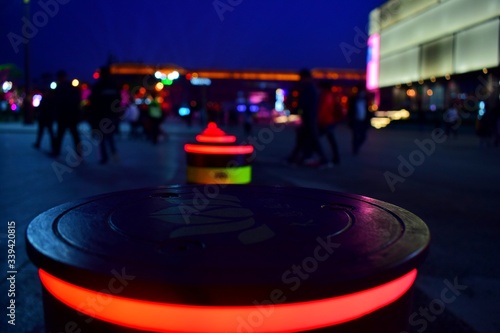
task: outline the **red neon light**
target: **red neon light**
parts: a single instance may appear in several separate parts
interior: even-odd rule
[[[158,332],[175,332],[210,333],[248,331],[249,326],[253,332],[295,332],[330,326],[350,321],[382,308],[400,298],[413,284],[417,274],[416,269],[390,282],[363,291],[341,296],[315,301],[296,303],[252,306],[198,306],[153,302],[132,299],[113,295],[103,294],[74,285],[57,278],[40,269],[39,273],[42,283],[49,292],[60,301],[68,306],[93,317],[119,325],[139,329]],[[88,304],[89,299],[106,299],[106,303],[95,309],[81,304]],[[256,316],[262,317],[258,325],[253,325]]]
[[[198,142],[204,142],[211,143],[209,142],[218,143],[233,143],[236,141],[236,137],[231,135],[227,135],[224,131],[217,127],[217,124],[214,122],[209,122],[206,129],[200,134],[195,137]]]
[[[196,141],[206,143],[233,143],[236,141],[236,137],[231,135],[217,136],[210,136],[208,135],[200,134],[196,136]]]
[[[189,144],[185,144],[184,149],[187,153],[210,154],[235,155],[240,155],[249,154],[253,153],[253,146],[249,145],[237,146],[219,146],[205,145]]]

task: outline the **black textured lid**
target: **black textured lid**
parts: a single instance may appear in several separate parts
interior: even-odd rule
[[[28,255],[37,266],[71,283],[95,290],[104,290],[114,278],[125,286],[120,296],[187,304],[212,305],[240,305],[268,299],[276,289],[283,293],[286,302],[308,301],[362,290],[392,280],[413,269],[423,260],[430,240],[428,228],[417,216],[399,207],[367,197],[314,189],[243,185],[186,185],[143,189],[106,194],[60,205],[36,217],[27,228]]]

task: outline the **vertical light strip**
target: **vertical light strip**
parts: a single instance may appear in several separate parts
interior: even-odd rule
[[[368,45],[367,68],[367,86],[366,86],[368,90],[373,90],[379,87],[379,82],[380,57],[380,34],[372,34],[369,38],[367,43]]]

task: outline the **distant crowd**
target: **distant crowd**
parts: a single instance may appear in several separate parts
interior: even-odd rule
[[[115,137],[119,130],[121,121],[126,120],[130,125],[131,129],[130,133],[132,137],[144,135],[154,144],[158,143],[162,135],[161,124],[165,118],[156,94],[152,93],[145,110],[141,110],[135,103],[132,96],[119,85],[111,76],[109,67],[103,67],[100,71],[100,77],[91,89],[87,100],[83,100],[81,90],[73,85],[68,79],[66,72],[58,71],[55,89],[47,87],[42,91],[43,97],[37,110],[38,129],[34,148],[39,149],[45,132],[47,132],[50,140],[50,155],[57,158],[61,153],[62,144],[67,131],[73,139],[75,155],[81,160],[85,158],[78,126],[83,119],[90,125],[92,135],[98,140],[99,152],[99,164],[106,164],[110,159],[118,160],[118,153],[115,141]],[[55,122],[57,130],[53,130]]]
[[[120,86],[113,78],[110,72],[110,67],[101,67],[99,80],[91,87],[88,97],[83,98],[81,89],[73,86],[64,70],[57,73],[57,87],[53,89],[48,87],[42,92],[43,97],[37,110],[38,130],[34,147],[39,149],[45,132],[47,132],[50,140],[50,154],[54,157],[60,156],[65,135],[68,131],[73,139],[75,155],[81,160],[85,158],[78,126],[83,119],[90,125],[92,134],[98,139],[99,153],[99,163],[106,164],[110,160],[118,160],[118,153],[115,141],[122,119],[130,125],[130,138],[145,137],[155,145],[168,135],[161,130],[166,115],[162,107],[162,97],[155,92],[144,94],[144,103],[136,104],[136,96],[132,96],[126,87]],[[299,71],[300,79],[292,94],[285,102],[286,108],[295,114],[300,115],[301,122],[296,126],[296,136],[293,148],[285,161],[290,164],[324,168],[340,164],[341,158],[335,133],[338,125],[343,122],[347,124],[351,132],[351,151],[353,155],[358,155],[366,140],[373,112],[371,111],[373,99],[363,83],[353,88],[351,96],[347,98],[334,93],[335,89],[329,81],[315,82],[309,69]],[[480,114],[476,124],[476,133],[480,140],[480,144],[486,146],[500,144],[500,111],[488,108]],[[447,136],[457,136],[461,122],[460,101],[455,101],[444,111],[443,120]],[[251,135],[253,120],[253,113],[247,96],[241,91],[235,101],[235,105],[247,105],[242,117],[245,135]],[[208,121],[216,121],[217,108],[207,106]],[[330,153],[326,153],[321,142],[324,137],[328,143]],[[192,112],[186,119],[189,126],[191,122]],[[57,128],[54,132],[54,122]]]

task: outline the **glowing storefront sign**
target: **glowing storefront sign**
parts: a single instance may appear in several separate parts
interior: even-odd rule
[[[203,85],[207,86],[211,85],[211,80],[208,78],[206,78],[194,77],[190,80],[191,84],[198,86],[203,86]]]
[[[368,90],[372,90],[378,88],[379,84],[380,57],[380,34],[374,34],[369,37],[368,42],[367,67],[367,75],[366,86]]]

